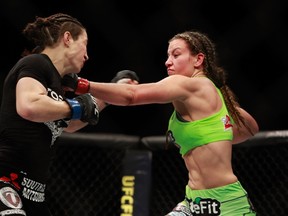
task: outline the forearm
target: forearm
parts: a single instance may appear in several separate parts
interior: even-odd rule
[[[233,134],[234,136],[233,140],[233,144],[235,144],[243,142],[247,140],[259,132],[259,127],[257,122],[253,116],[248,113],[248,112],[241,108],[238,108],[239,111],[241,115],[244,119],[246,123],[246,125],[250,128],[250,132],[242,123],[240,126],[234,125],[233,128]],[[251,133],[252,131],[252,135]]]
[[[71,111],[68,104],[64,101],[57,101],[52,99],[47,96],[42,96],[32,102],[22,103],[24,102],[17,102],[17,106],[16,106],[18,114],[25,119],[36,122],[43,122],[52,121],[60,119],[69,118],[71,114]]]
[[[108,104],[120,105],[125,106],[130,104],[133,99],[133,91],[129,91],[129,86],[125,85],[119,87],[114,85],[115,83],[120,84],[127,84],[131,85],[138,84],[139,78],[136,73],[130,70],[123,70],[119,71],[111,81],[112,87],[106,83],[102,83],[90,81],[86,79],[78,77],[78,74],[69,74],[65,75],[62,79],[62,83],[64,90],[70,91],[74,91],[75,94],[78,95],[90,92],[98,101],[100,110],[104,109]]]
[[[89,124],[85,122],[83,122],[80,120],[71,120],[68,125],[64,130],[65,132],[72,133],[77,131],[83,128]]]
[[[90,81],[90,87],[89,92],[95,97],[100,100],[104,101],[109,104],[117,105],[122,106],[126,106],[131,104],[133,100],[134,91],[133,89],[133,85],[129,84],[124,84],[116,83],[118,84],[112,83],[106,83],[94,82]]]

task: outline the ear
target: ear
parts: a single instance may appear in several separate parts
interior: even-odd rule
[[[197,67],[202,65],[204,61],[205,55],[203,53],[199,53],[196,55],[195,62],[195,66]]]
[[[64,32],[63,39],[63,41],[66,47],[69,47],[71,42],[72,36],[71,38],[71,33],[69,31],[65,31],[67,32]]]

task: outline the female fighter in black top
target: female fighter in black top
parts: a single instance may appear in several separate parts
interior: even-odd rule
[[[27,24],[23,31],[24,35],[34,43],[36,47],[33,51],[19,60],[10,71],[4,82],[0,116],[0,215],[50,216],[51,214],[45,202],[45,191],[49,168],[53,154],[53,145],[63,131],[74,132],[89,124],[95,125],[98,121],[100,111],[107,105],[103,102],[96,99],[89,93],[90,87],[89,81],[77,76],[84,64],[88,60],[87,47],[88,38],[86,30],[78,20],[66,14],[58,13],[45,18],[37,17],[34,22]],[[72,98],[66,98],[63,85],[73,90],[76,96]],[[122,81],[125,76],[117,74],[114,82]]]

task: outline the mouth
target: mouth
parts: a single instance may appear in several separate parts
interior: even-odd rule
[[[168,75],[169,75],[173,74],[173,70],[171,69],[167,69],[167,71]]]

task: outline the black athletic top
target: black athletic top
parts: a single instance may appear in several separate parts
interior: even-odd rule
[[[64,93],[61,87],[61,78],[58,72],[47,55],[41,54],[32,54],[20,59],[11,70],[4,81],[3,92],[0,114],[0,176],[1,174],[1,170],[10,170],[14,172],[21,172],[42,183],[46,183],[48,175],[49,167],[53,154],[53,145],[55,141],[60,135],[64,128],[64,120],[60,120],[52,122],[39,123],[26,120],[17,114],[16,109],[16,84],[18,80],[24,77],[31,77],[37,80],[43,84],[47,90],[50,97],[56,100],[63,100],[64,96]]]

